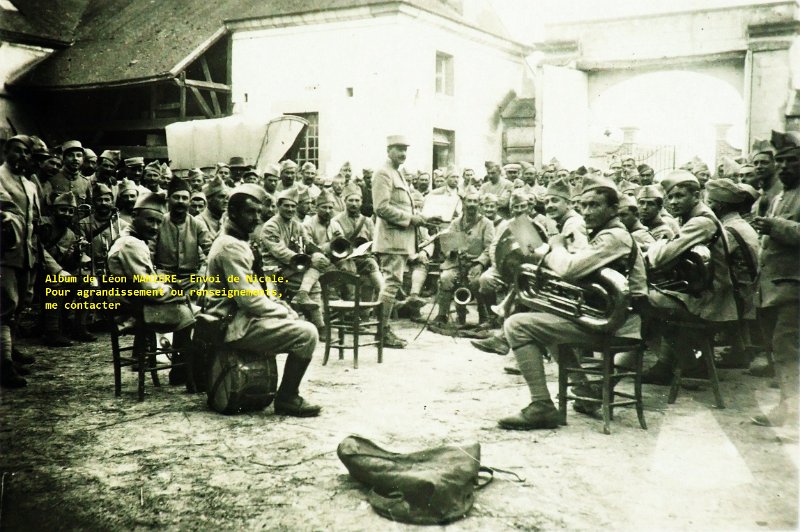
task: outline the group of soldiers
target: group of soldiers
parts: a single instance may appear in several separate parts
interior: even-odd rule
[[[443,168],[430,174],[409,171],[405,164],[409,141],[400,134],[386,138],[387,161],[374,171],[366,168],[357,176],[348,162],[332,178],[324,179],[313,164],[285,160],[260,172],[236,158],[212,168],[172,171],[167,165],[106,150],[99,156],[73,139],[51,151],[39,138],[18,135],[5,142],[0,178],[2,210],[2,386],[22,387],[32,359],[13,346],[19,314],[33,303],[61,302],[57,309],[40,312],[44,342],[58,348],[96,339],[87,327],[91,311],[65,312],[63,302],[76,295],[45,296],[47,280],[109,275],[126,278],[125,286],[162,290],[164,294],[141,303],[128,301],[127,312],[136,318],[142,306],[186,300],[157,280],[133,282],[134,275],[168,274],[186,289],[197,275],[220,279],[213,288],[224,291],[192,302],[227,322],[225,342],[239,349],[289,353],[276,401],[276,412],[295,416],[316,416],[321,409],[299,396],[299,387],[323,327],[319,275],[335,268],[368,278],[385,324],[383,344],[396,349],[408,345],[388,324],[400,305],[413,315],[429,302],[422,294],[429,272],[438,271],[434,323],[448,326],[454,300],[458,326],[467,323],[467,302],[453,295],[464,287],[474,296],[480,327],[496,330],[486,339],[472,341],[475,348],[504,355],[512,350],[530,390],[531,404],[499,423],[509,429],[555,428],[559,420],[545,384],[543,360],[560,340],[583,340],[590,346],[598,337],[568,318],[511,305],[507,313],[495,311],[514,284],[495,262],[499,238],[524,221],[541,233],[542,244],[525,252],[565,281],[577,283],[606,267],[625,275],[637,308],[613,335],[645,339],[658,354],[658,362],[644,373],[645,383],[668,384],[675,364],[686,365],[685,373],[703,373],[692,354],[697,342],[689,333],[674,330],[669,318],[734,324],[730,336],[741,329],[746,333],[719,362],[722,367],[748,367],[755,352],[767,352],[782,398],[774,411],[753,418],[758,424],[780,424],[797,417],[800,279],[797,272],[800,244],[800,135],[775,133],[772,144],[762,144],[749,158],[722,163],[714,174],[697,159],[680,169],[659,172],[628,157],[611,163],[606,171],[584,167],[569,171],[553,161],[539,169],[531,164],[486,162],[484,170]],[[652,279],[698,245],[709,249],[712,279],[693,293],[660,285]],[[189,340],[191,321],[175,331],[176,348]],[[261,288],[266,295],[226,297],[224,290],[246,293]],[[587,383],[579,395],[595,397],[601,391]],[[176,371],[169,379],[178,384],[186,378]],[[578,401],[576,409],[587,412],[593,408]]]

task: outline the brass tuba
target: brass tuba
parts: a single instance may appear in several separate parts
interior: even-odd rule
[[[677,292],[696,296],[712,287],[714,272],[710,249],[704,245],[695,245],[670,262],[657,268],[652,268],[646,260],[648,283],[655,288]]]
[[[560,278],[548,269],[530,264],[522,264],[515,280],[518,301],[526,307],[556,315],[570,320],[592,332],[601,334],[615,331],[624,323],[628,316],[631,300],[627,277],[606,266],[579,284],[570,283]]]

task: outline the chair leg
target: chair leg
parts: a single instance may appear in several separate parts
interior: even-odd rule
[[[134,339],[134,351],[136,356],[137,364],[138,388],[138,401],[144,401],[145,387],[145,354],[147,350],[147,345],[145,333],[141,332],[137,332]]]
[[[345,336],[344,330],[343,328],[339,328],[338,330],[337,328],[338,336],[338,344],[341,346],[344,344]],[[338,356],[339,360],[343,360],[344,356],[344,349],[343,347],[338,347]]]
[[[147,335],[147,348],[146,352],[148,363],[150,368],[151,378],[155,387],[160,387],[160,382],[157,369],[157,356],[156,351],[158,347],[158,341],[156,335],[153,333]]]
[[[330,352],[331,348],[331,321],[330,317],[327,313],[324,317],[325,329],[325,339],[324,337],[325,346],[323,359],[322,366],[326,365],[329,359]]]
[[[359,338],[360,326],[360,309],[358,305],[355,305],[353,312],[353,341],[354,363],[354,369],[358,369]]]
[[[612,410],[610,405],[611,401],[611,385],[610,374],[613,367],[613,357],[611,353],[610,348],[606,346],[603,350],[602,355],[603,371],[602,394],[602,404],[603,430],[604,434],[611,435],[610,422],[612,414]]]
[[[560,418],[560,425],[567,425],[567,399],[568,387],[569,371],[565,364],[558,363],[558,383],[559,387],[558,398],[558,406]],[[559,346],[559,359],[562,360],[561,353],[563,347]]]
[[[642,392],[642,379],[643,367],[644,349],[641,347],[636,350],[635,372],[636,372],[634,380],[634,392],[636,403],[636,410],[641,429],[647,430],[647,427],[644,415]]]
[[[703,347],[703,356],[706,360],[706,364],[708,373],[715,399],[716,407],[720,409],[725,409],[726,407],[720,391],[718,374],[715,366],[714,357],[714,351],[712,339],[707,338]]]
[[[677,398],[678,394],[681,384],[681,378],[682,370],[679,362],[675,361],[673,368],[673,377],[670,388],[668,399],[668,404],[674,404]]]
[[[378,351],[378,363],[382,363],[383,359],[384,326],[383,304],[376,306],[375,311],[377,316],[378,322],[377,328],[378,334],[378,343],[377,347]]]

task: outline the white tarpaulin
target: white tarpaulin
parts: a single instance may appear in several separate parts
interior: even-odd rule
[[[268,121],[262,117],[243,115],[235,115],[223,118],[177,122],[166,126],[168,152],[172,168],[185,169],[200,167],[212,167],[219,162],[228,162],[231,157],[238,156],[244,158],[245,164],[255,166],[259,173],[263,172],[267,164],[279,162],[293,144],[307,121],[299,117],[288,115],[280,116]]]

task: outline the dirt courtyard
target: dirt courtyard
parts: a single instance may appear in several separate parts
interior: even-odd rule
[[[514,364],[513,358],[481,353],[464,341],[425,332],[405,350],[385,350],[383,364],[378,364],[374,349],[363,349],[356,371],[350,354],[323,367],[320,345],[301,392],[310,400],[325,405],[321,418],[299,419],[273,416],[271,407],[263,412],[226,417],[207,410],[204,395],[188,395],[183,387],[153,387],[148,379],[146,400],[140,404],[135,397],[135,373],[123,372],[123,396],[114,398],[109,336],[73,349],[52,350],[29,341],[23,347],[38,359],[26,389],[2,391],[0,527],[5,530],[113,530],[155,528],[191,530],[382,530],[406,527],[377,516],[366,501],[366,490],[350,478],[335,454],[338,443],[349,434],[359,434],[392,451],[411,451],[446,443],[481,442],[482,464],[516,472],[524,481],[502,474],[478,494],[469,516],[446,527],[455,530],[769,530],[797,528],[798,502],[798,446],[796,433],[751,425],[748,417],[776,405],[778,396],[766,380],[744,375],[742,371],[722,371],[727,410],[714,409],[710,389],[682,390],[675,405],[666,405],[666,387],[645,386],[647,431],[639,429],[634,410],[618,408],[609,436],[602,433],[602,421],[569,411],[568,425],[555,430],[512,432],[498,429],[496,420],[526,405],[527,389],[521,377],[506,374],[502,367]],[[397,324],[398,334],[411,341],[421,326],[403,320]],[[555,363],[546,365],[552,396],[556,393]]]

